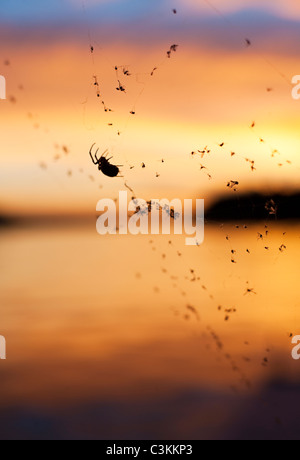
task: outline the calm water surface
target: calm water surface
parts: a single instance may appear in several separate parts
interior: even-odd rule
[[[94,227],[36,228],[9,229],[1,232],[0,251],[0,333],[7,339],[7,360],[0,363],[0,438],[5,439],[19,437],[27,439],[48,438],[160,439],[269,438],[300,438],[297,429],[297,408],[300,402],[300,363],[292,360],[289,334],[300,335],[299,266],[300,244],[300,225],[272,226],[262,242],[257,233],[265,233],[264,224],[257,224],[245,229],[237,229],[232,225],[207,227],[205,244],[199,248],[186,248],[183,237],[168,237],[97,236]],[[286,247],[282,253],[278,250],[283,243]]]

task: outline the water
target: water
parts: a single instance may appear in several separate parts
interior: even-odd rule
[[[298,437],[296,408],[300,398],[300,363],[291,359],[292,344],[288,334],[299,335],[299,225],[274,225],[262,242],[257,234],[266,232],[262,223],[244,228],[207,226],[205,243],[199,248],[184,246],[184,237],[150,237],[116,236],[100,237],[93,226],[17,228],[2,231],[0,244],[1,264],[0,296],[1,313],[0,332],[7,339],[7,360],[0,362],[1,439],[20,437],[27,439],[66,438],[101,439],[198,439],[263,437],[276,438]],[[278,250],[283,243],[286,247],[282,253]],[[186,308],[191,305],[198,313]]]

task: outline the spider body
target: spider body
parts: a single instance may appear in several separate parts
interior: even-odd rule
[[[112,157],[108,158],[106,158],[108,151],[106,150],[99,159],[97,156],[99,150],[98,148],[95,154],[95,159],[92,154],[92,150],[95,144],[93,144],[89,152],[94,165],[98,165],[98,169],[105,175],[112,178],[118,176],[120,172],[119,166],[120,167],[122,166],[120,165],[113,165],[108,161],[112,159]]]

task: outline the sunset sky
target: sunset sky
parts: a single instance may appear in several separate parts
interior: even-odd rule
[[[1,132],[0,147],[0,212],[18,214],[75,213],[94,213],[97,201],[104,197],[117,197],[119,190],[124,190],[124,179],[140,198],[202,197],[210,200],[214,197],[231,193],[225,186],[230,179],[240,181],[239,191],[264,190],[271,194],[274,190],[295,189],[299,183],[299,120],[300,102],[291,99],[292,77],[300,73],[299,59],[300,43],[300,2],[290,1],[186,0],[124,0],[114,1],[78,0],[43,2],[35,0],[2,0],[0,8],[0,73],[7,78],[7,101],[0,101]],[[113,163],[122,164],[123,179],[110,179],[103,176],[91,162],[88,151],[95,141],[102,152],[108,148],[114,156]],[[126,67],[132,75],[126,78],[119,69],[121,83],[126,87],[126,95],[117,91],[116,65]],[[103,100],[113,112],[105,113],[93,83],[96,75]],[[207,146],[212,152],[203,158],[190,156],[192,151],[202,150]],[[178,50],[167,59],[167,52],[172,44],[179,44]],[[255,161],[256,171],[252,172],[246,158]],[[67,156],[62,149],[63,145],[69,149]],[[247,46],[245,38],[251,40],[251,46]],[[254,129],[249,128],[254,120],[256,124]],[[200,172],[200,163],[207,168]],[[90,51],[91,44],[94,48],[93,56]]]
[[[300,396],[299,361],[292,359],[292,340],[299,335],[300,305],[298,286],[300,245],[299,221],[279,220],[285,202],[289,212],[296,199],[284,200],[274,194],[300,192],[300,100],[292,99],[293,77],[300,74],[300,0],[14,0],[0,0],[0,75],[6,78],[7,100],[0,100],[0,249],[2,270],[0,279],[1,333],[7,343],[7,359],[0,364],[0,439],[174,439],[232,439],[265,438],[272,439],[299,438],[298,424]],[[117,199],[122,190],[143,200],[205,199],[205,209],[222,198],[233,198],[234,219],[214,222],[206,212],[205,241],[198,246],[186,246],[186,235],[171,234],[127,235],[100,235],[95,231],[100,199]],[[100,154],[108,149],[113,165],[120,165],[121,177],[107,178],[92,161],[88,152],[94,143]],[[269,197],[245,200],[243,194],[258,192]],[[262,215],[259,221],[246,222],[243,216]]]

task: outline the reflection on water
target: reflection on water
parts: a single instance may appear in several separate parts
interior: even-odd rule
[[[299,436],[295,430],[300,393],[300,363],[292,360],[290,334],[299,334],[299,226],[269,227],[269,235],[260,240],[257,233],[265,233],[264,225],[258,225],[239,230],[233,226],[207,227],[205,244],[198,248],[184,246],[184,237],[166,237],[98,236],[94,228],[9,229],[1,232],[0,254],[1,276],[0,302],[1,310],[0,334],[7,339],[7,361],[0,362],[1,415],[0,437],[46,438],[165,439],[193,439],[265,437],[294,438]],[[287,248],[282,252],[278,249],[283,243]]]

